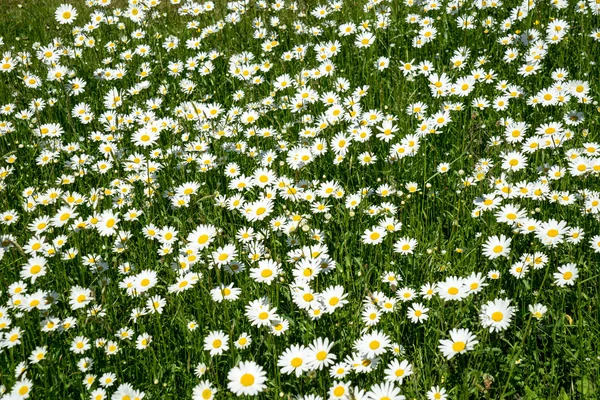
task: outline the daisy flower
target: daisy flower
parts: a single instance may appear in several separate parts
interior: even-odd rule
[[[385,353],[391,342],[388,336],[384,333],[380,331],[374,331],[373,333],[369,333],[364,335],[359,339],[355,342],[354,346],[357,350],[359,352],[369,358],[375,357]]]
[[[412,254],[417,245],[417,240],[416,240],[412,238],[404,237],[397,240],[394,244],[394,251],[403,255]]]
[[[78,14],[76,9],[72,5],[66,4],[62,4],[56,9],[55,14],[56,21],[61,25],[73,23]]]
[[[226,300],[233,301],[237,299],[241,293],[241,289],[234,287],[234,283],[230,283],[229,285],[224,285],[222,284],[215,288],[211,290],[211,296],[214,301],[219,302]]]
[[[407,317],[414,323],[418,323],[426,321],[428,318],[427,312],[429,311],[429,308],[424,307],[422,303],[413,303],[408,309],[407,313]]]
[[[7,395],[6,398],[25,399],[29,397],[33,386],[33,382],[27,378],[24,377],[18,381],[14,384],[10,395]]]
[[[228,341],[230,337],[221,331],[212,331],[205,337],[204,342],[204,350],[209,351],[211,356],[220,355],[229,349]]]
[[[553,274],[555,280],[555,284],[561,287],[568,286],[566,285],[573,286],[575,282],[579,275],[578,273],[579,271],[575,263],[567,263],[558,268],[558,271]]]
[[[481,323],[484,328],[489,328],[490,332],[506,330],[510,324],[513,315],[515,311],[515,307],[509,305],[511,301],[508,299],[495,299],[497,300],[490,301],[483,305],[479,315]]]
[[[147,333],[143,333],[136,338],[136,349],[141,350],[143,350],[147,348],[152,341],[152,336]]]
[[[325,305],[327,312],[332,313],[339,308],[343,307],[343,306],[349,302],[346,300],[347,294],[344,293],[344,287],[339,285],[335,286],[331,286],[321,293],[321,296]]]
[[[446,279],[446,281],[438,283],[436,289],[437,294],[445,301],[454,300],[461,300],[469,296],[469,290],[465,283],[464,279],[456,277],[451,276]]]
[[[474,273],[470,274],[464,281],[466,286],[468,286],[469,294],[474,294],[478,293],[483,290],[484,287],[488,285],[485,281],[485,278],[481,272]]]
[[[541,320],[545,314],[548,310],[546,306],[539,303],[535,303],[537,304],[531,304],[527,307],[529,311],[533,317],[539,320]]]
[[[368,244],[376,245],[382,242],[387,233],[385,229],[378,226],[366,230],[363,235],[362,238],[363,243]]]
[[[228,263],[234,259],[237,255],[237,250],[235,246],[231,244],[228,244],[219,248],[211,254],[213,261],[217,266],[221,266]]]
[[[216,394],[218,390],[214,388],[210,382],[206,380],[204,380],[194,387],[192,394],[192,400],[210,400],[214,399]]]
[[[433,386],[427,393],[427,399],[430,400],[447,400],[447,396],[445,388],[438,386]]]
[[[320,370],[334,363],[336,359],[336,355],[330,352],[334,344],[327,338],[316,338],[312,343],[306,350],[307,364],[308,368],[312,370]]]
[[[402,385],[404,379],[412,374],[412,365],[406,360],[398,361],[397,359],[393,359],[388,363],[387,367],[384,372],[385,374],[385,379],[389,382],[396,382],[400,385]]]
[[[235,342],[234,344],[236,348],[240,349],[244,349],[249,347],[252,342],[252,340],[251,336],[246,333],[242,333]]]
[[[373,385],[367,395],[367,398],[377,400],[403,400],[406,398],[400,394],[400,389],[391,382],[382,383]]]
[[[309,369],[308,362],[307,364],[308,358],[307,349],[301,345],[292,345],[288,348],[287,348],[279,358],[277,364],[280,368],[280,371],[285,374],[290,374],[294,373],[297,377],[301,376],[303,372]]]
[[[228,389],[237,396],[247,395],[248,396],[255,396],[266,388],[266,374],[261,366],[252,361],[242,361],[235,367],[230,370],[227,377],[228,379]]]
[[[451,339],[441,339],[438,348],[448,360],[452,359],[457,354],[461,354],[473,350],[475,345],[480,342],[476,341],[476,336],[467,329],[453,329],[449,332]]]
[[[350,392],[350,382],[334,381],[333,385],[328,390],[329,395],[329,399],[333,400],[338,399],[348,399]]]
[[[92,299],[92,293],[90,289],[84,288],[79,286],[75,286],[71,288],[69,299],[69,303],[72,310],[74,310],[86,307]]]
[[[535,236],[546,246],[553,247],[562,242],[564,236],[568,231],[567,223],[564,221],[558,221],[551,218],[549,221],[541,223],[535,232]]]
[[[201,250],[209,246],[212,241],[217,234],[215,227],[211,225],[200,225],[193,231],[187,236],[188,245],[194,249]]]
[[[44,258],[39,256],[34,256],[29,259],[25,265],[23,265],[21,270],[20,275],[23,279],[30,279],[32,284],[35,283],[36,279],[45,275],[46,275],[47,270],[46,266],[48,261]]]
[[[487,257],[492,260],[501,257],[508,257],[510,250],[510,245],[513,240],[503,235],[499,236],[492,236],[488,238],[486,242],[483,246],[483,254]]]
[[[258,267],[250,270],[250,277],[257,282],[261,283],[265,283],[269,285],[281,274],[281,270],[280,263],[270,259],[264,259],[259,261]]]

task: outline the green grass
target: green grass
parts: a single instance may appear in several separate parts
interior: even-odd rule
[[[591,399],[599,397],[600,257],[590,246],[590,238],[599,234],[597,214],[582,214],[582,198],[570,205],[519,197],[501,202],[516,204],[541,223],[555,218],[586,232],[583,241],[547,247],[532,235],[518,234],[488,211],[473,219],[474,200],[495,191],[493,181],[503,175],[508,183],[538,182],[543,168],[558,165],[568,170],[567,152],[598,141],[599,49],[599,43],[588,35],[598,27],[598,16],[576,13],[573,3],[561,11],[541,2],[504,34],[498,26],[519,3],[511,0],[494,10],[463,9],[456,15],[390,1],[389,28],[376,30],[375,44],[362,50],[354,46],[354,36],[338,37],[338,25],[349,22],[377,21],[374,10],[363,10],[364,1],[345,1],[341,11],[320,20],[309,14],[318,2],[298,1],[299,11],[265,11],[253,0],[239,22],[201,40],[200,52],[219,51],[211,74],[192,73],[190,78],[197,86],[191,95],[179,91],[179,78],[168,74],[169,61],[185,60],[199,52],[185,48],[186,40],[200,35],[200,30],[185,28],[194,19],[202,29],[226,17],[226,3],[215,0],[215,10],[195,17],[178,15],[176,6],[164,0],[156,9],[167,16],[137,24],[122,16],[123,28],[104,24],[90,34],[97,41],[94,48],[78,47],[82,56],[59,60],[87,83],[83,94],[72,96],[62,83],[46,80],[47,68],[35,55],[34,42],[46,46],[55,38],[73,47],[72,27],[84,25],[95,8],[69,1],[80,12],[75,25],[58,25],[53,14],[60,1],[2,1],[0,6],[0,35],[4,40],[0,53],[30,51],[31,65],[0,74],[0,105],[14,103],[18,111],[28,108],[32,99],[57,100],[25,121],[6,114],[0,120],[13,123],[15,130],[0,137],[1,166],[15,168],[1,180],[0,213],[15,209],[19,216],[17,223],[0,225],[1,235],[12,235],[0,263],[0,304],[10,305],[9,285],[22,279],[28,284],[27,294],[42,290],[57,297],[48,311],[8,309],[11,324],[2,333],[19,326],[23,331],[20,345],[0,349],[0,382],[9,393],[17,379],[14,370],[38,346],[48,346],[46,360],[29,365],[25,376],[33,381],[32,399],[90,398],[83,381],[87,374],[116,373],[117,383],[106,391],[109,399],[119,384],[127,382],[151,399],[188,398],[200,380],[208,379],[218,391],[216,399],[236,397],[227,389],[227,373],[241,360],[255,360],[267,372],[268,386],[257,398],[291,398],[312,393],[327,398],[334,381],[327,369],[298,377],[281,373],[276,361],[293,344],[309,345],[316,337],[330,338],[338,362],[351,355],[366,330],[360,316],[366,299],[377,291],[393,298],[395,289],[380,280],[383,271],[395,271],[402,280],[396,287],[418,289],[425,283],[443,282],[449,276],[466,277],[474,272],[501,271],[500,280],[487,279],[484,290],[459,302],[418,298],[429,310],[429,320],[415,325],[406,316],[409,303],[398,302],[395,312],[383,314],[373,330],[381,330],[406,350],[399,360],[408,359],[414,371],[399,388],[408,399],[423,399],[434,384],[444,387],[450,399]],[[264,105],[256,127],[277,129],[278,138],[245,137],[246,125],[229,137],[216,139],[175,113],[181,103],[206,99],[228,110],[238,106],[243,113],[271,95],[274,80],[283,73],[293,76],[319,66],[313,45],[339,40],[341,52],[330,59],[336,66],[334,75],[307,82],[320,95],[335,90],[335,78],[344,77],[350,82],[350,91],[339,95],[343,100],[359,86],[370,86],[359,102],[363,111],[376,110],[395,117],[398,131],[389,143],[376,139],[377,128],[369,141],[353,143],[345,159],[336,166],[332,150],[298,170],[292,169],[282,151],[270,168],[278,177],[288,177],[294,185],[336,181],[345,192],[344,199],[327,199],[329,215],[315,213],[306,201],[294,202],[276,195],[273,212],[266,220],[250,222],[238,212],[217,206],[215,199],[236,195],[223,171],[229,162],[237,162],[243,174],[250,175],[260,166],[259,158],[229,149],[242,141],[257,151],[278,150],[282,139],[291,147],[314,141],[300,136],[301,130],[312,126],[328,108],[318,101],[299,113]],[[48,273],[32,283],[18,275],[30,256],[22,251],[34,234],[27,226],[40,216],[54,217],[64,200],[25,212],[23,190],[33,186],[40,195],[52,187],[89,196],[92,189],[105,190],[132,176],[126,169],[127,156],[138,153],[148,157],[157,147],[166,154],[155,177],[156,197],[145,196],[146,182],[133,181],[120,216],[130,207],[144,211],[138,221],[120,221],[117,228],[131,232],[124,252],[113,251],[115,236],[101,236],[92,228],[76,231],[66,226],[51,228],[43,234],[49,242],[62,234],[79,253],[72,261],[48,256]],[[103,175],[89,167],[68,186],[56,182],[64,174],[74,174],[67,161],[75,154],[102,160],[101,142],[91,139],[95,131],[108,132],[98,118],[107,110],[102,100],[112,87],[125,91],[143,80],[151,84],[135,96],[128,95],[115,111],[121,116],[146,107],[146,100],[162,98],[156,117],[176,120],[182,131],[164,130],[154,147],[137,147],[130,139],[141,123],[117,127],[112,169]],[[337,266],[331,273],[318,276],[309,286],[318,293],[333,285],[343,285],[349,304],[314,321],[292,301],[293,265],[288,252],[314,243],[309,230],[322,231],[323,243]],[[571,110],[582,111],[586,120],[572,129],[574,137],[556,149],[548,148],[526,155],[528,167],[516,172],[502,171],[502,152],[521,149],[504,141],[498,146],[489,146],[491,136],[503,136],[502,117],[529,123],[528,138],[543,122],[560,121]],[[517,73],[528,46],[517,43],[521,57],[509,64],[502,61],[506,47],[497,40],[510,32],[538,29],[542,37],[551,18],[566,20],[571,25],[564,41],[550,45],[537,74],[525,78]],[[494,83],[478,83],[470,95],[432,98],[426,76],[404,77],[399,62],[428,60],[454,82],[476,68],[475,59],[485,55],[488,61],[482,68],[497,73]],[[421,123],[405,109],[418,100],[428,105],[427,117],[440,110],[447,101],[459,103],[463,109],[451,113],[452,123],[421,139],[418,154],[389,163],[389,147],[415,131]],[[201,224],[211,224],[221,231],[190,270],[204,275],[194,288],[177,295],[167,291],[177,280],[177,254],[186,248],[186,236]],[[125,263],[157,272],[158,284],[148,293],[166,298],[165,311],[130,320],[131,309],[145,306],[148,295],[128,296],[119,284],[124,278],[117,268]],[[526,98],[553,84],[551,73],[565,67],[570,79],[588,81],[590,104],[579,104],[574,98],[563,106],[529,107]],[[254,281],[247,271],[254,267],[236,233],[245,226],[264,234],[263,246],[271,258],[282,262],[282,278],[268,285]],[[290,328],[282,337],[251,325],[243,307],[266,295]],[[402,231],[387,235],[380,245],[364,244],[360,237],[383,217],[367,215],[368,208],[385,202],[394,203]],[[507,330],[492,333],[480,324],[479,313],[485,302],[508,297],[517,309]],[[229,74],[229,58],[242,52],[252,52],[255,62],[271,61],[272,67],[259,85],[251,85]],[[61,124],[60,144],[79,143],[79,151],[60,151],[56,163],[40,166],[35,163],[42,150],[53,147],[52,140],[35,135],[36,128],[49,123]],[[437,347],[453,328],[469,328],[480,341],[474,350],[447,360]],[[148,58],[133,57],[122,80],[99,80],[93,77],[98,68],[118,66],[120,53],[141,44],[151,45],[154,55]],[[471,107],[472,99],[485,96],[491,103],[500,93],[494,85],[504,79],[521,87],[525,94],[502,111]],[[205,139],[218,165],[206,172],[177,154],[185,150],[184,132],[190,141]],[[89,288],[107,315],[96,318],[69,307],[69,292],[74,285]],[[234,276],[213,265],[211,252],[229,243],[234,244],[247,270]],[[158,255],[159,243],[145,238],[141,229],[150,224],[173,227],[180,233],[171,255]],[[574,193],[600,188],[599,171],[549,182],[552,190]],[[405,21],[409,13],[432,17],[439,37],[419,49],[411,45],[420,28]],[[516,280],[508,270],[525,253],[543,252],[549,258],[545,267]],[[351,373],[343,379],[365,390],[384,381],[384,369],[395,356],[388,351],[371,374]],[[491,260],[483,255],[482,247],[488,237],[503,234],[512,239],[510,256]],[[385,198],[370,193],[352,213],[344,204],[347,195],[388,183],[401,193]],[[202,184],[187,206],[173,209],[167,192],[191,180]],[[230,336],[229,351],[213,358],[203,348],[207,333],[219,329]],[[309,229],[283,233],[271,230],[270,218],[300,214]],[[118,194],[106,194],[95,206],[86,202],[75,209],[83,219],[117,207]],[[460,30],[455,17],[474,11],[479,22],[489,15],[498,21],[491,29]],[[211,299],[210,290],[221,284],[233,283],[243,291],[238,301],[217,303]],[[262,40],[253,38],[253,22],[259,17],[280,44],[269,53],[261,49]],[[565,263],[575,263],[580,273],[573,286],[557,287],[552,274]],[[124,326],[153,337],[147,350],[137,350],[134,343],[113,337]],[[77,319],[77,327],[66,331],[41,332],[40,325],[46,316]],[[479,182],[464,188],[462,180],[473,175],[480,159],[489,159],[494,165]],[[393,243],[403,236],[419,242],[413,255],[403,256],[393,251]],[[82,124],[70,111],[79,102],[86,102],[96,117],[90,124]],[[461,45],[471,50],[466,69],[453,68],[450,59]],[[303,60],[283,62],[280,55],[300,44],[310,47]],[[82,263],[84,255],[101,255],[108,269],[98,273]],[[88,337],[93,347],[80,356],[69,349],[76,335]],[[325,128],[316,136],[330,142],[337,133],[346,132],[350,123],[345,122]],[[111,357],[93,343],[98,338],[117,341],[121,350]],[[44,83],[38,90],[24,87],[21,78],[25,72],[37,74]],[[253,336],[251,347],[239,351],[232,343],[243,331]],[[323,29],[320,36],[293,32],[296,22]],[[539,302],[549,309],[540,321],[531,317],[528,306]],[[170,34],[180,38],[179,48],[168,52],[161,45]],[[266,190],[256,187],[242,193],[246,201],[256,201]],[[361,166],[358,156],[367,150],[378,158],[373,165]],[[273,96],[278,106],[296,93],[291,87]],[[83,356],[93,359],[93,367],[84,374],[76,365]],[[390,57],[390,68],[380,72],[373,65],[380,56]],[[136,75],[144,62],[150,63],[150,76],[144,79]],[[199,380],[193,371],[201,361],[209,368]],[[138,28],[145,30],[146,38],[134,41],[129,35]],[[416,181],[420,191],[410,194],[404,185]],[[287,29],[268,27],[274,15]],[[448,174],[436,172],[442,162],[451,163]],[[119,49],[110,54],[105,45],[112,40]],[[186,326],[193,319],[200,327],[191,333]],[[105,13],[128,4],[114,1]],[[237,102],[232,94],[243,89],[245,97]],[[161,84],[169,88],[166,96],[158,92]],[[302,122],[302,115],[311,115],[314,122]]]

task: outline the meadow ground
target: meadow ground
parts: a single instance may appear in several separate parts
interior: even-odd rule
[[[600,397],[600,105],[600,1],[280,0],[201,1],[175,0],[0,0],[0,399],[301,399],[595,399]]]

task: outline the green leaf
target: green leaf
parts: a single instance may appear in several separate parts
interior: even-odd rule
[[[537,395],[534,391],[527,386],[525,388],[525,394],[524,399],[527,400],[541,400],[542,398]]]
[[[557,400],[570,400],[570,398],[566,392],[565,392],[564,388],[562,388]]]
[[[582,379],[577,380],[576,382],[576,386],[577,392],[581,393],[584,397],[586,397],[594,395],[596,391],[593,383],[589,381],[588,377],[583,375]]]

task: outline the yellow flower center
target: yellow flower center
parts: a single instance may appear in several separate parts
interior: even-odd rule
[[[500,322],[503,318],[503,313],[498,311],[497,311],[493,313],[491,317],[493,321],[498,322]]]
[[[254,384],[255,380],[254,376],[251,374],[247,373],[241,376],[240,382],[244,387],[248,387]]]
[[[297,357],[296,357],[291,360],[291,366],[295,367],[293,368],[297,368],[299,367],[303,364],[303,360],[301,358]]]
[[[452,346],[453,351],[458,352],[462,351],[466,348],[466,344],[465,343],[461,341],[456,341]]]

